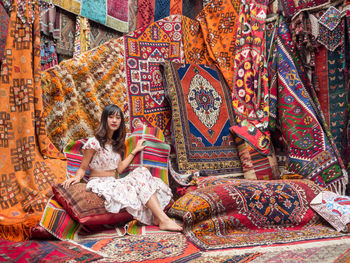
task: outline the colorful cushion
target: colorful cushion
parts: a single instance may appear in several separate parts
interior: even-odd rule
[[[170,151],[170,145],[164,142],[164,136],[162,132],[159,128],[150,127],[146,125],[140,124],[136,126],[133,133],[127,136],[126,141],[126,156],[129,155],[136,145],[138,141],[142,138],[146,140],[144,143],[147,147],[141,152],[137,154],[127,168],[123,172],[119,177],[121,178],[127,175],[131,171],[139,167],[144,167],[148,168],[153,176],[159,178],[169,186],[168,173],[168,159]]]
[[[71,186],[67,189],[65,189],[59,184],[52,187],[54,195],[56,199],[63,207],[66,211],[72,218],[78,222],[83,225],[117,224],[123,224],[127,222],[132,220],[133,218],[130,214],[123,210],[118,213],[113,213],[107,212],[104,206],[104,200],[96,194],[92,192],[86,190],[86,183],[79,183]]]
[[[350,196],[342,196],[329,191],[323,191],[317,195],[311,203],[311,207],[322,217],[336,229],[337,231],[350,232]]]
[[[189,173],[193,170],[200,170],[202,175],[242,175],[242,170],[241,163],[238,156],[237,149],[229,129],[234,123],[232,100],[229,89],[219,70],[214,66],[187,64],[182,64],[167,62],[165,64],[165,78],[167,83],[166,88],[171,106],[172,110],[172,134],[173,142],[176,152],[179,173]]]
[[[240,179],[223,180],[217,181],[215,177],[210,180],[206,180],[201,182],[198,189],[187,193],[183,196],[176,200],[168,212],[168,216],[178,217],[184,220],[184,233],[189,240],[204,247],[211,247],[215,244],[229,242],[231,236],[237,231],[243,230],[247,231],[266,230],[267,232],[273,229],[277,230],[286,229],[294,230],[314,224],[319,220],[318,214],[310,207],[310,203],[323,189],[311,181],[307,180],[267,180],[263,181]]]
[[[75,174],[79,167],[81,163],[83,155],[82,150],[83,145],[84,145],[88,139],[84,138],[76,141],[71,141],[71,142],[67,144],[63,152],[67,160],[67,176],[68,178],[76,176],[75,175]],[[90,173],[89,169],[86,169],[86,174],[83,179],[86,183]]]

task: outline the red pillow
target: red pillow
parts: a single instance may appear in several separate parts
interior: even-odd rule
[[[124,224],[133,219],[132,215],[131,215],[124,209],[117,213],[111,213],[106,210],[104,206],[104,199],[100,197],[96,194],[92,192],[86,190],[86,183],[79,183],[71,186],[67,189],[64,189],[60,184],[52,186],[53,193],[57,200],[71,217],[78,222],[83,225],[90,225],[113,224],[113,225],[120,224]]]

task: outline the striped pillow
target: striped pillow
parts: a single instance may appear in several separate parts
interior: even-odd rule
[[[63,152],[67,160],[67,178],[70,178],[75,176],[76,172],[81,164],[83,155],[82,150],[83,145],[84,145],[88,139],[84,138],[76,141],[73,141],[67,144]],[[83,181],[87,182],[90,173],[89,169],[87,169]]]
[[[121,178],[128,174],[131,171],[139,167],[144,167],[148,168],[153,176],[159,178],[169,186],[168,173],[168,158],[170,151],[170,145],[164,142],[164,136],[162,132],[159,128],[149,127],[145,125],[138,125],[135,129],[133,133],[128,135],[126,141],[126,156],[128,156],[134,148],[139,140],[143,138],[147,141],[143,144],[147,146],[141,153],[136,154],[136,155],[131,163],[119,177]]]

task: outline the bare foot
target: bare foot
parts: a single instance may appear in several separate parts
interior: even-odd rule
[[[184,229],[175,222],[169,218],[169,219],[163,222],[159,222],[159,227],[161,230],[176,231],[181,231]]]

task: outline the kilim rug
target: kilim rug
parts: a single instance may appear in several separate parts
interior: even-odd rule
[[[202,175],[225,175],[242,174],[241,165],[237,152],[237,149],[229,129],[234,122],[232,103],[229,89],[222,75],[216,66],[212,66],[189,64],[166,63],[166,70],[165,76],[167,84],[167,91],[171,105],[172,113],[173,143],[176,151],[177,165],[180,172],[187,173],[193,170],[200,170]]]
[[[60,54],[68,56],[73,56],[74,48],[75,23],[75,15],[68,12],[64,10],[57,8],[56,7],[57,12],[55,24],[56,22],[58,31],[57,33],[58,35],[56,42],[56,50],[58,54]]]
[[[69,141],[90,137],[93,135],[100,119],[100,115],[104,106],[113,103],[119,106],[124,112],[128,124],[127,99],[126,79],[124,61],[124,47],[123,38],[114,39],[98,47],[73,58],[62,62],[58,65],[42,73],[42,81],[44,108],[46,115],[46,129],[53,143],[62,151]]]
[[[207,4],[194,20],[184,16],[182,17],[183,29],[183,36],[184,50],[186,63],[201,64],[211,65],[216,64],[228,84],[229,88],[233,88],[234,57],[235,45],[236,47],[235,39],[237,27],[238,14],[241,1],[237,0],[229,1],[231,0],[213,0],[208,4]]]
[[[74,240],[74,241],[95,239],[112,238],[118,237],[122,236],[126,234],[126,229],[124,226],[106,229],[101,229],[98,231],[91,231],[85,227],[80,224],[72,218],[69,215],[57,201],[55,198],[51,198],[47,203],[42,217],[40,223],[42,227],[58,239],[63,241],[68,240]]]
[[[230,130],[250,144],[259,151],[265,154],[270,154],[270,134],[268,130],[269,112],[269,89],[265,54],[266,41],[264,36],[266,28],[266,20],[268,1],[266,0],[261,1],[249,0],[241,4],[237,25],[236,43],[234,56],[233,85],[231,86],[232,92],[232,100],[235,115],[236,123]]]
[[[309,205],[314,198],[323,188],[308,180],[284,180],[262,181],[233,179],[228,183],[214,181],[216,185],[211,185],[210,181],[205,183],[209,186],[186,193],[176,201],[167,213],[171,216],[183,218],[184,222],[184,233],[188,239],[202,250],[210,250],[227,248],[257,246],[278,243],[284,244],[293,242],[346,236],[346,234],[339,233],[329,226],[318,224],[320,217]]]
[[[315,7],[320,7],[328,4],[333,1],[327,0],[281,0],[281,5],[283,9],[284,14],[288,17],[290,18],[294,17],[301,12],[305,10],[311,10],[317,8]]]
[[[95,251],[104,256],[104,260],[100,262],[131,262],[142,262],[153,263],[160,262],[165,263],[174,261],[185,256],[194,254],[199,252],[199,249],[189,242],[183,234],[179,233],[175,234],[162,234],[142,235],[144,236],[137,235],[111,239],[98,239],[86,241],[81,241],[78,243],[89,249]],[[199,257],[199,254],[195,255]]]
[[[1,177],[0,186],[0,237],[15,241],[19,241],[30,237],[30,229],[38,224],[48,199],[46,195],[51,188],[51,184],[62,182],[65,177],[66,163],[63,156],[48,139],[45,129],[45,121],[42,104],[42,91],[40,87],[40,31],[38,2],[33,3],[33,6],[28,6],[23,14],[24,18],[32,15],[36,18],[33,23],[29,22],[23,24],[17,15],[17,1],[14,1],[10,19],[10,24],[5,49],[5,54],[1,70],[0,89],[0,170]],[[34,7],[34,14],[29,14],[28,10]],[[21,4],[29,5],[27,0]]]
[[[99,46],[109,41],[114,38],[118,38],[122,36],[122,33],[114,30],[92,21],[89,21],[90,27],[90,47],[91,49]]]
[[[4,52],[6,43],[6,39],[8,30],[9,22],[9,16],[7,12],[2,3],[0,3],[0,62],[1,62],[4,55]]]
[[[139,167],[145,167],[149,170],[153,177],[159,178],[165,183],[169,186],[168,171],[168,161],[170,150],[170,145],[164,142],[165,138],[162,132],[159,128],[149,127],[145,125],[140,124],[136,126],[136,127],[133,133],[127,136],[125,143],[126,147],[126,156],[130,154],[140,139],[146,139],[143,145],[147,146],[144,150],[135,156],[128,166],[119,177],[124,177],[130,172]]]
[[[341,18],[340,11],[335,8],[331,8],[324,12],[318,12],[314,15],[319,19],[319,25],[321,23],[325,30],[322,34],[328,36],[328,39],[324,40],[324,45],[320,45],[315,52],[315,77],[317,81],[317,97],[331,134],[343,160],[345,161],[344,148],[347,143],[346,133],[345,132],[347,116],[346,116],[348,100],[348,89],[346,81],[346,60],[343,52],[346,50],[344,27],[346,20]],[[332,42],[339,46],[334,50],[330,50],[326,47],[328,42]],[[328,34],[328,31],[332,31],[332,34]],[[333,34],[333,40],[331,37]]]
[[[225,256],[225,252],[212,255],[209,255],[211,254],[205,252],[201,252],[200,255],[194,254],[187,256],[177,260],[173,261],[173,263],[183,263],[187,262],[196,263],[244,263],[251,262],[256,258],[263,254],[261,253],[248,253],[240,255],[230,255],[228,252]]]
[[[137,3],[137,18],[136,29],[140,29],[148,26],[152,23],[154,22],[154,14],[155,4],[155,0],[138,0]]]
[[[0,262],[36,262],[49,263],[56,262],[60,263],[71,262],[79,262],[83,263],[90,262],[94,262],[97,260],[101,260],[103,257],[92,251],[84,248],[78,245],[65,241],[42,241],[33,240],[22,242],[13,242],[2,240],[0,240]]]
[[[288,146],[288,163],[286,169],[291,172],[299,174],[306,178],[311,180],[322,186],[334,191],[340,194],[344,194],[348,180],[348,176],[345,170],[341,159],[336,149],[330,136],[326,133],[316,106],[307,91],[306,84],[302,80],[302,69],[296,62],[296,56],[292,53],[293,43],[287,25],[282,21],[279,26],[277,41],[277,50],[278,54],[277,58],[278,86],[278,107],[281,130],[284,140]]]
[[[120,32],[128,32],[128,23],[129,15],[128,17],[129,4],[128,0],[100,0],[96,1],[84,0],[74,0],[70,1],[54,0],[44,0],[70,12],[81,16],[102,24]]]
[[[350,238],[345,238],[341,239],[337,238],[333,238],[328,240],[308,241],[303,241],[290,244],[277,244],[266,246],[253,247],[245,249],[243,248],[219,250],[218,251],[202,252],[201,257],[187,262],[236,262],[267,263],[271,262],[276,263],[312,263],[316,262],[327,263],[337,262],[342,258],[346,258],[347,250],[349,252]],[[218,259],[218,261],[213,261],[214,259]]]
[[[140,121],[149,126],[161,128],[166,138],[170,136],[170,123],[171,115],[169,103],[165,98],[163,81],[161,72],[158,64],[166,60],[183,63],[182,26],[180,16],[171,16],[154,23],[145,28],[139,29],[125,36],[124,35],[125,47],[125,70],[127,74],[128,100],[129,104],[131,133],[135,127],[136,123]]]
[[[350,261],[350,248],[348,248],[348,250],[340,256],[333,262],[335,263],[349,263]]]

